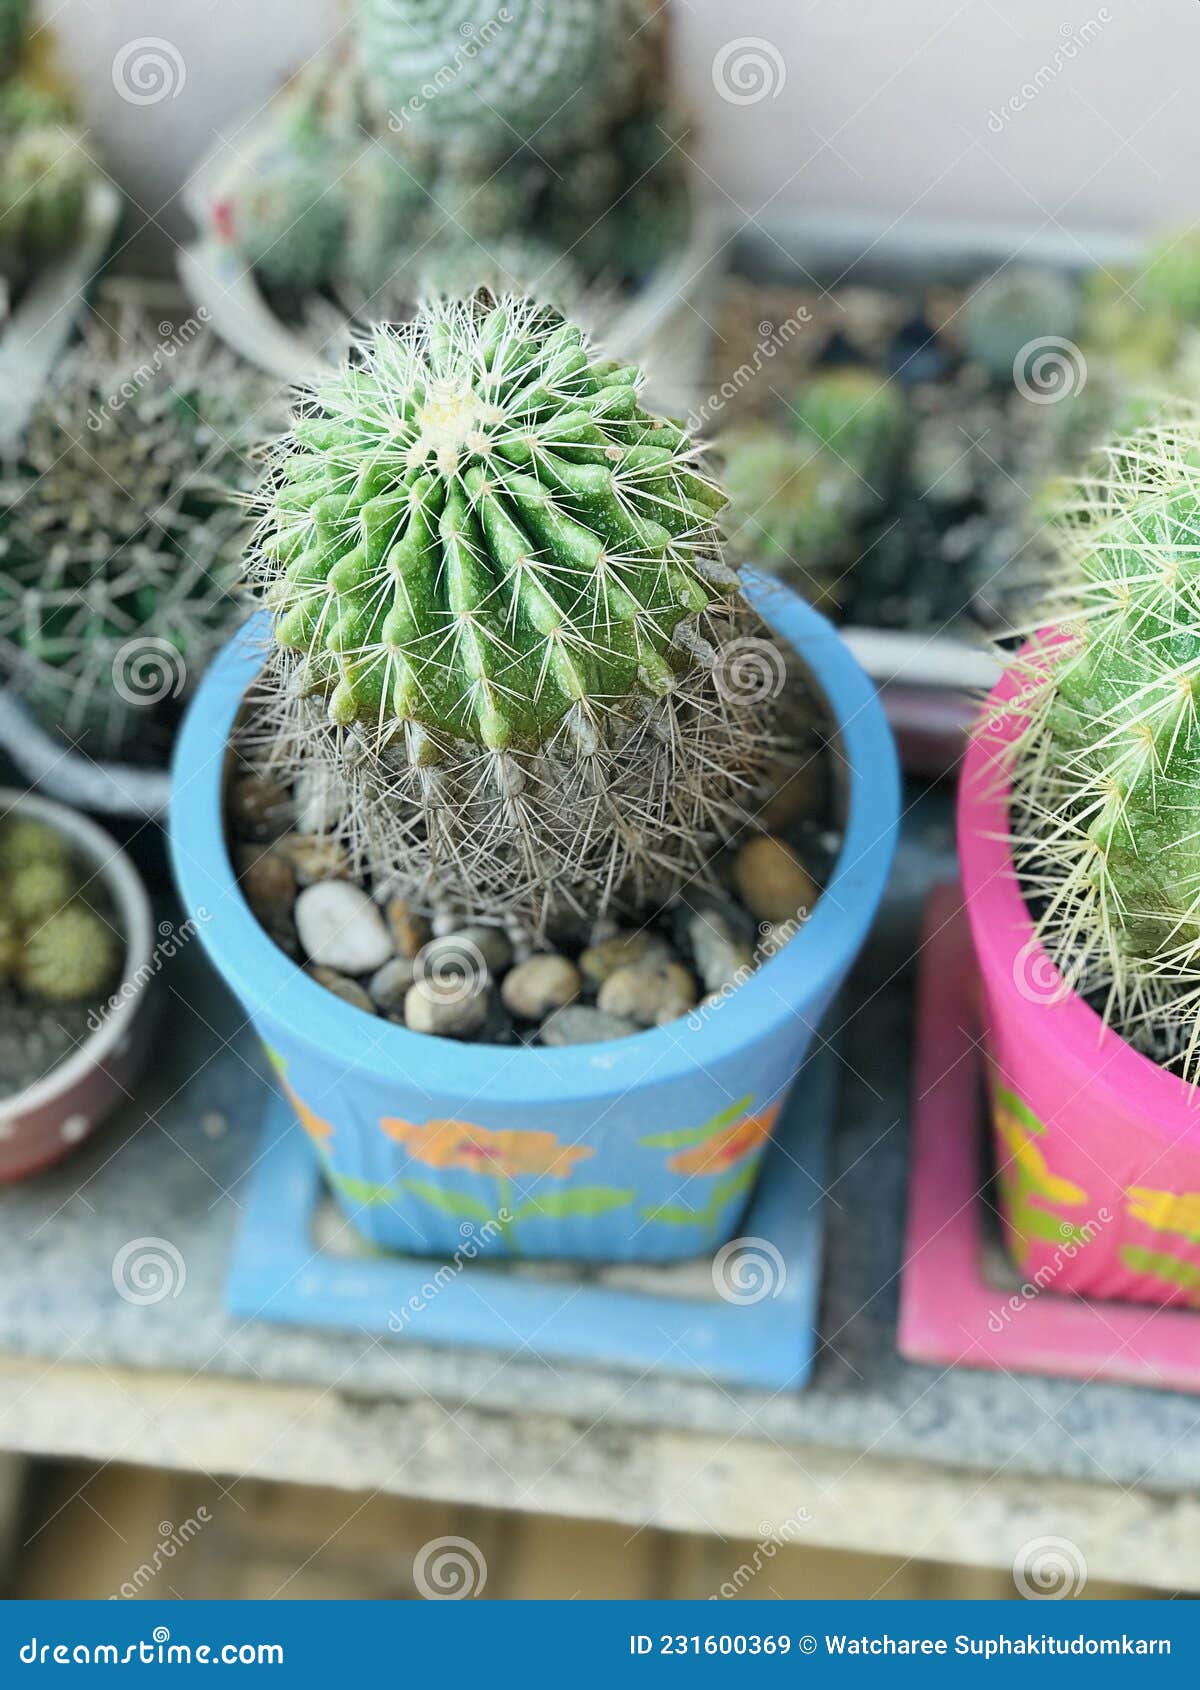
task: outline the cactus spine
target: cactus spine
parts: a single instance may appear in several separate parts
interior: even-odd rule
[[[770,754],[770,715],[721,689],[722,647],[759,626],[737,593],[737,577],[721,560],[716,521],[724,496],[704,474],[685,431],[641,408],[639,372],[601,361],[576,327],[546,308],[511,297],[428,305],[405,327],[380,326],[359,362],[328,380],[298,415],[267,476],[253,571],[272,610],[278,651],[269,687],[278,705],[275,735],[304,759],[338,757],[363,794],[350,811],[364,826],[361,849],[376,871],[427,894],[435,871],[442,890],[470,906],[533,907],[539,920],[559,893],[583,906],[696,873]]]
[[[1040,909],[1039,933],[1063,974],[1085,992],[1101,994],[1114,1026],[1130,1042],[1195,1074],[1200,1025],[1200,662],[1200,413],[1190,412],[1142,429],[1104,452],[1060,524],[1060,547],[1069,582],[1055,605],[1057,643],[1038,639],[1020,660],[1026,685],[1019,703],[1029,720],[1016,762],[1013,811],[1016,865]]]

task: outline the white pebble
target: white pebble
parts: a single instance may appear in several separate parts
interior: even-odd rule
[[[301,943],[312,962],[353,976],[374,972],[395,953],[393,941],[379,910],[368,895],[359,888],[345,881],[329,880],[312,885],[301,892],[296,902],[294,914]]]

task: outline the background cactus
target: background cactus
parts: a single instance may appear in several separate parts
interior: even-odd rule
[[[0,79],[9,76],[15,68],[22,49],[30,20],[31,0],[0,0]]]
[[[602,123],[630,51],[624,0],[509,0],[498,10],[490,0],[362,0],[363,63],[394,123],[441,132],[466,127],[501,154],[525,139],[544,149],[564,137],[585,135]]]
[[[51,124],[24,131],[4,143],[0,167],[0,261],[19,269],[62,251],[76,234],[83,211],[86,192],[93,168],[76,133],[60,125]]]
[[[239,363],[202,332],[186,342],[157,342],[145,322],[130,318],[115,338],[93,323],[81,347],[61,366],[28,425],[15,476],[0,488],[0,666],[52,725],[72,738],[84,736],[92,753],[158,756],[163,719],[241,612],[235,591],[248,520],[230,495],[253,484],[252,447],[281,420],[272,383]]]
[[[4,871],[0,902],[0,983],[15,982],[24,993],[42,1003],[67,1004],[98,996],[117,982],[124,949],[110,918],[111,913],[98,899],[95,906],[82,895],[83,882],[93,879],[66,840],[50,825],[18,813],[0,821],[0,863]]]
[[[721,557],[715,518],[724,502],[683,429],[642,409],[639,372],[602,361],[570,322],[525,299],[428,305],[404,329],[380,326],[359,362],[330,379],[300,411],[267,479],[253,573],[273,613],[277,652],[267,683],[266,736],[279,759],[297,768],[336,759],[356,795],[348,810],[356,850],[374,874],[419,900],[438,888],[468,909],[519,912],[540,923],[562,901],[593,911],[615,896],[637,904],[705,868],[716,842],[732,831],[778,747],[771,704],[723,684],[722,660],[732,640],[765,637]]]
[[[1037,643],[1020,660],[1024,685],[1018,708],[1031,717],[1017,759],[1013,814],[1016,865],[1038,912],[1039,933],[1063,974],[1099,1001],[1122,1035],[1136,1046],[1194,1072],[1200,1020],[1200,726],[1195,703],[1200,684],[1200,412],[1189,411],[1136,433],[1104,452],[1061,520],[1059,565],[1067,583],[1053,605],[1058,644]]]
[[[1012,383],[1022,351],[1038,339],[1070,340],[1076,332],[1079,318],[1079,297],[1073,282],[1055,270],[1010,266],[1000,270],[972,293],[961,310],[961,336],[965,354],[1000,384]]]

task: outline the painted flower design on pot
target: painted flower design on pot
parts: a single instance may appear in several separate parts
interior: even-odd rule
[[[334,1130],[332,1124],[320,1116],[305,1103],[291,1085],[287,1077],[287,1061],[271,1047],[264,1044],[264,1050],[275,1073],[279,1084],[292,1106],[306,1132],[318,1147],[324,1148],[334,1136]]]
[[[540,1219],[591,1218],[632,1204],[634,1191],[608,1186],[569,1186],[566,1190],[530,1193],[514,1190],[514,1182],[547,1180],[570,1181],[578,1165],[596,1154],[591,1147],[565,1144],[552,1132],[532,1129],[493,1129],[454,1120],[432,1120],[420,1126],[401,1119],[384,1117],[379,1123],[386,1134],[407,1149],[413,1160],[440,1173],[467,1172],[495,1179],[496,1201],[491,1212],[498,1238],[507,1238],[519,1223]],[[399,1186],[444,1209],[466,1202],[474,1213],[480,1202],[444,1184],[428,1184],[404,1178]]]
[[[715,1231],[728,1204],[752,1185],[757,1174],[761,1150],[772,1133],[780,1105],[775,1103],[753,1113],[754,1097],[750,1093],[700,1127],[642,1137],[639,1142],[644,1148],[669,1150],[668,1170],[686,1177],[715,1177],[715,1184],[705,1193],[706,1201],[699,1209],[680,1204],[668,1204],[642,1210],[643,1218],[678,1225],[700,1226]]]
[[[492,1129],[453,1120],[433,1120],[420,1127],[398,1118],[384,1118],[380,1124],[387,1135],[405,1146],[414,1159],[431,1168],[468,1170],[517,1178],[537,1176],[564,1179],[570,1177],[578,1163],[594,1155],[591,1147],[563,1145],[552,1132],[526,1129]]]

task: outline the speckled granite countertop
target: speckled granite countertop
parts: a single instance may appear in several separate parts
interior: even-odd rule
[[[545,1366],[530,1357],[434,1350],[410,1339],[390,1343],[235,1322],[222,1309],[223,1282],[256,1147],[266,1082],[257,1043],[195,946],[161,976],[165,1004],[156,1062],[137,1101],[56,1171],[0,1192],[0,1356],[41,1358],[103,1369],[180,1373],[209,1387],[222,1376],[331,1391],[346,1400],[434,1402],[502,1415],[545,1415],[592,1427],[597,1420],[628,1450],[635,1430],[707,1433],[729,1454],[735,1437],[947,1469],[1096,1482],[1172,1494],[1200,1487],[1200,1400],[1158,1391],[927,1368],[903,1362],[894,1350],[898,1269],[904,1208],[909,1033],[914,980],[907,964],[925,887],[951,869],[948,804],[927,794],[909,816],[892,888],[843,1031],[843,1071],[835,1141],[821,1321],[824,1344],[813,1385],[803,1394],[763,1397],[665,1377],[632,1379],[594,1369]],[[126,1241],[151,1236],[171,1240],[187,1267],[180,1295],[150,1306],[131,1306],[113,1292],[112,1259]],[[196,1050],[207,1043],[212,1057],[197,1071]]]

